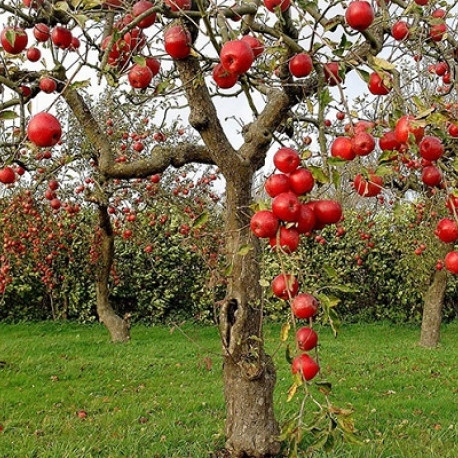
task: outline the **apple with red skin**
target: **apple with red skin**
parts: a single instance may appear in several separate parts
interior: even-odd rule
[[[61,207],[61,203],[59,199],[57,198],[55,198],[51,200],[50,203],[51,208],[53,208],[55,210],[59,210]]]
[[[436,75],[441,76],[443,76],[449,69],[449,64],[448,66],[447,62],[438,62],[435,67],[435,71]]]
[[[183,59],[189,56],[191,49],[191,36],[188,30],[183,27],[179,25],[174,25],[166,30],[164,34],[164,42],[166,51],[172,58],[177,59]]]
[[[407,22],[401,20],[394,23],[391,29],[391,34],[394,39],[398,41],[400,41],[408,39],[410,34],[409,26]]]
[[[154,7],[153,3],[147,0],[140,0],[133,5],[132,10],[133,17],[137,17]],[[153,12],[140,21],[137,25],[139,28],[144,29],[149,27],[154,24],[156,18],[156,14],[157,13]]]
[[[159,73],[161,65],[159,61],[156,58],[152,57],[146,57],[145,60],[146,66],[151,70],[153,77],[157,75]]]
[[[40,89],[44,92],[48,94],[52,93],[53,92],[57,89],[57,85],[56,81],[51,78],[47,77],[46,77],[42,79],[41,78],[39,85]]]
[[[257,38],[251,35],[244,35],[241,39],[241,41],[245,42],[249,45],[252,50],[255,59],[264,52],[264,46],[261,41]]]
[[[375,148],[376,143],[374,138],[371,134],[364,132],[360,132],[355,134],[351,140],[351,146],[352,150],[356,155],[361,156],[366,156],[372,152]]]
[[[447,254],[445,258],[445,266],[448,271],[453,274],[457,275],[458,273],[458,251],[452,251]]]
[[[339,63],[337,62],[331,62],[323,65],[324,78],[326,83],[330,86],[336,86],[336,85],[341,83],[342,79],[339,74]]]
[[[435,231],[434,232],[437,237],[444,243],[455,243],[458,239],[458,226],[457,222],[451,219],[447,218],[442,218],[438,223]]]
[[[35,25],[33,30],[33,34],[35,38],[38,42],[43,42],[43,43],[49,40],[51,35],[49,27],[45,24],[43,23],[39,23]]]
[[[338,157],[347,160],[352,160],[356,157],[356,153],[353,151],[352,142],[350,138],[341,136],[336,138],[333,142],[330,149],[332,157]]]
[[[78,37],[72,36],[72,38],[71,43],[69,48],[71,51],[75,51],[80,48],[81,43]]]
[[[274,164],[277,169],[281,172],[286,173],[290,173],[297,169],[300,163],[300,157],[297,151],[291,148],[286,147],[282,147],[274,154],[273,159]]]
[[[41,57],[41,52],[38,48],[34,47],[32,47],[28,49],[26,54],[27,58],[30,62],[37,62]]]
[[[315,182],[312,173],[306,168],[299,167],[289,174],[289,184],[292,191],[297,195],[304,195],[312,190]]]
[[[254,54],[252,48],[246,41],[238,40],[233,40],[225,43],[222,48],[220,54],[220,60],[224,68],[230,73],[238,75],[242,74],[249,70],[254,60]]]
[[[429,33],[430,38],[434,41],[437,42],[441,41],[443,37],[447,30],[447,26],[444,21],[444,23],[435,24],[431,25]]]
[[[80,410],[76,412],[77,417],[81,419],[85,419],[87,416],[87,412],[84,410]]]
[[[447,13],[444,9],[440,8],[439,8],[435,10],[431,13],[431,16],[434,18],[445,18],[447,14]]]
[[[308,381],[312,380],[319,372],[320,368],[316,361],[307,354],[303,353],[293,359],[292,366],[291,370],[293,374],[300,373],[303,378]]]
[[[250,224],[250,228],[256,237],[261,238],[268,238],[275,237],[279,226],[279,221],[277,217],[270,211],[266,210],[262,210],[255,213],[251,219]]]
[[[416,143],[420,142],[424,135],[425,130],[423,126],[418,125],[416,126],[417,121],[415,120],[414,116],[410,115],[404,115],[397,121],[395,129],[395,133],[397,141],[401,143],[408,143],[410,134],[413,134]]]
[[[309,351],[316,347],[318,342],[318,336],[316,332],[312,328],[308,327],[302,327],[297,330],[296,335],[296,339],[299,349],[303,351]]]
[[[401,143],[397,140],[396,135],[394,131],[387,131],[380,137],[379,142],[379,146],[382,151],[399,151],[401,147]]]
[[[220,62],[214,68],[212,72],[212,76],[217,86],[222,89],[228,89],[233,87],[237,83],[238,79],[238,75],[228,72]]]
[[[318,223],[328,225],[337,223],[342,217],[342,207],[337,201],[333,200],[319,200],[314,203],[313,210]]]
[[[290,274],[281,274],[276,276],[272,282],[272,290],[275,296],[281,299],[287,300],[291,297],[293,297],[297,294],[299,287],[297,280],[294,275]]]
[[[316,219],[315,214],[311,206],[306,204],[302,204],[300,210],[297,220],[297,226],[296,228],[299,234],[304,234],[312,232],[316,225]]]
[[[138,89],[142,89],[148,87],[153,77],[153,74],[149,67],[145,65],[144,66],[136,64],[128,71],[128,78],[130,85],[134,88]]]
[[[29,140],[39,147],[50,147],[55,145],[60,140],[62,132],[61,125],[57,118],[50,114],[42,111],[30,119],[27,129],[27,133]]]
[[[7,53],[14,55],[20,54],[27,47],[28,41],[28,37],[26,32],[22,28],[16,27],[6,27],[1,31],[0,39],[2,46]]]
[[[364,197],[374,197],[378,195],[382,191],[383,183],[383,178],[374,174],[369,173],[369,180],[365,179],[362,174],[357,174],[354,180],[353,185],[358,194]]]
[[[448,132],[450,136],[454,138],[458,138],[458,124],[450,124],[448,128]]]
[[[414,0],[415,3],[420,6],[426,6],[428,4],[429,0]]]
[[[391,90],[391,85],[386,86],[384,79],[391,81],[391,76],[387,73],[383,72],[382,74],[376,73],[378,72],[374,72],[370,74],[368,88],[371,93],[375,95],[388,95]]]
[[[264,0],[264,4],[267,9],[272,12],[275,12],[277,8],[278,9],[283,13],[284,12],[290,7],[290,0]]]
[[[422,158],[426,159],[430,161],[435,161],[439,159],[443,155],[444,151],[444,147],[440,139],[436,137],[432,136],[425,136],[419,144],[419,152]]]
[[[38,9],[38,7],[42,6],[44,2],[44,0],[23,0],[23,4],[27,7],[29,8]]]
[[[58,181],[54,180],[50,180],[48,184],[48,188],[53,191],[57,190],[59,188],[59,184]]]
[[[0,170],[0,182],[4,184],[10,184],[14,183],[16,178],[15,175],[14,171],[11,167],[7,166]]]
[[[67,49],[70,47],[73,37],[71,31],[65,27],[57,26],[52,29],[51,35],[51,40],[56,47],[63,49]]]
[[[289,177],[286,175],[281,173],[279,174],[274,174],[268,177],[264,185],[266,191],[269,196],[273,198],[282,193],[290,191],[290,186]]]
[[[373,23],[375,16],[374,11],[372,7],[368,2],[364,1],[357,0],[351,2],[348,7],[345,13],[345,18],[348,25],[355,30],[359,31],[363,31],[367,29]]]
[[[165,0],[165,4],[171,9],[169,10],[176,12],[182,10],[190,10],[192,6],[192,0]]]
[[[296,251],[299,245],[300,241],[300,235],[298,231],[294,228],[287,228],[281,225],[278,235],[272,236],[269,240],[269,245],[275,250],[280,247],[284,252],[289,253]]]
[[[289,70],[292,75],[298,78],[305,77],[311,73],[313,69],[313,63],[311,58],[308,54],[304,53],[299,53],[292,57],[289,63]]]
[[[292,222],[296,222],[299,215],[300,208],[301,204],[297,197],[294,193],[290,192],[285,192],[278,195],[273,199],[272,206],[272,211],[276,217],[283,221]]]
[[[429,166],[424,167],[422,171],[422,180],[426,185],[431,187],[435,187],[439,186],[442,180],[442,175],[440,171],[437,167],[433,165],[429,165]]]

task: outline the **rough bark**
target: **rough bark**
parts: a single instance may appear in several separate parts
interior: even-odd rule
[[[257,242],[251,239],[249,227],[252,171],[247,167],[241,167],[227,180],[227,201],[226,234],[227,258],[232,268],[225,300],[220,315],[220,327],[225,354],[223,375],[224,379],[226,407],[226,448],[233,457],[264,457],[277,455],[281,449],[278,441],[279,428],[274,416],[273,401],[273,394],[276,378],[274,366],[270,357],[264,351],[262,328],[262,314],[260,274],[258,262],[259,248]],[[247,254],[239,254],[240,248],[249,244],[254,248]]]
[[[100,235],[99,258],[96,271],[96,290],[97,312],[100,320],[107,328],[111,336],[112,342],[125,342],[130,340],[130,334],[128,322],[117,316],[109,301],[109,282],[110,270],[113,262],[114,250],[114,236],[109,216],[107,212],[107,207],[103,205],[98,205]]]
[[[429,348],[435,348],[439,344],[440,336],[440,327],[442,319],[442,311],[446,287],[447,285],[447,273],[445,269],[441,270],[436,270],[432,277],[432,281],[425,295],[421,330],[420,345]]]

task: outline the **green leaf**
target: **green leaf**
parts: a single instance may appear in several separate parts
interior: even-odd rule
[[[259,281],[260,286],[264,288],[265,288],[269,287],[271,283],[267,280],[265,278],[261,278]]]
[[[226,276],[230,276],[232,274],[234,266],[233,264],[229,264],[231,265],[227,266],[224,272],[225,277]]]
[[[133,62],[141,66],[146,66],[146,58],[143,56],[137,55],[132,58],[132,60]]]
[[[396,65],[384,59],[377,57],[373,57],[372,60],[374,66],[378,67],[381,69],[390,71],[396,69]]]
[[[370,73],[364,70],[360,69],[357,68],[356,70],[361,79],[366,83],[368,83],[370,78]]]
[[[67,11],[69,10],[69,6],[67,2],[65,1],[57,1],[59,2],[55,3],[54,8],[58,10]]]
[[[394,172],[393,171],[391,167],[380,165],[382,166],[377,167],[376,172],[375,170],[375,175],[382,177],[389,175],[390,175]]]
[[[291,349],[289,343],[286,347],[285,351],[285,355],[286,359],[289,364],[292,364],[293,358],[293,357],[291,353]]]
[[[312,174],[315,180],[316,181],[325,184],[325,183],[329,183],[329,178],[324,172],[322,168],[317,166],[308,166],[308,168]]]
[[[322,107],[326,107],[330,103],[332,102],[333,98],[330,93],[329,89],[326,88],[320,92],[319,98],[319,102]]]
[[[342,158],[338,157],[330,157],[328,160],[328,164],[334,166],[339,166],[348,163],[348,161]]]
[[[19,116],[14,111],[10,110],[7,110],[0,112],[0,120],[10,120],[15,119]]]
[[[289,333],[291,326],[289,322],[285,323],[284,323],[281,328],[280,338],[282,342],[284,342],[288,339]]]
[[[83,81],[76,81],[69,85],[69,88],[75,90],[90,87],[90,84],[91,86],[90,80],[85,80]]]
[[[243,256],[247,255],[248,253],[254,249],[254,248],[252,245],[248,244],[244,245],[242,245],[239,249],[237,253],[238,255]]]
[[[398,153],[397,151],[385,150],[379,158],[379,163],[382,164],[386,162],[390,162],[395,159],[398,155]]]
[[[343,292],[354,293],[360,292],[359,291],[359,289],[355,287],[348,285],[331,285],[333,286],[329,286],[329,288]]]
[[[206,211],[201,214],[194,220],[193,225],[192,224],[193,229],[201,228],[203,226],[208,222],[209,218],[210,215],[208,211]]]
[[[337,276],[337,271],[333,267],[324,265],[323,268],[328,276],[331,278],[333,278]]]

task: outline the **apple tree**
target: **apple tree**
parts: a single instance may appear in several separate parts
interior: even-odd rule
[[[319,197],[333,192],[333,199],[321,199],[304,211],[317,219],[313,231],[341,219],[341,209],[338,200],[346,171],[342,161],[354,161],[365,168],[365,157],[374,151],[375,138],[367,131],[368,125],[349,109],[355,86],[367,85],[374,98],[367,99],[367,105],[384,104],[388,124],[394,130],[397,143],[384,149],[377,162],[384,167],[361,172],[356,188],[368,197],[381,187],[388,159],[435,150],[439,141],[451,168],[446,188],[453,203],[453,217],[456,221],[454,192],[456,118],[451,110],[435,113],[423,100],[395,110],[405,75],[397,68],[407,56],[417,56],[417,65],[407,76],[424,69],[420,56],[447,62],[445,88],[438,98],[454,97],[457,65],[456,6],[450,1],[444,1],[440,9],[424,0],[363,2],[268,0],[246,3],[169,0],[156,4],[148,0],[17,0],[0,2],[2,22],[2,93],[1,116],[5,123],[2,154],[7,183],[17,178],[8,165],[21,159],[21,149],[51,148],[66,139],[60,136],[65,119],[54,116],[42,93],[51,92],[66,103],[78,122],[78,131],[91,148],[93,164],[99,175],[98,188],[103,190],[111,180],[140,179],[194,162],[217,166],[225,180],[225,225],[224,230],[227,283],[226,297],[220,304],[219,322],[224,358],[227,450],[234,456],[262,457],[280,453],[279,428],[272,409],[275,372],[271,357],[264,350],[262,331],[263,308],[259,266],[260,245],[250,230],[252,190],[257,172],[264,166],[268,152],[274,144],[283,157],[276,165],[288,179],[301,162],[309,167],[317,183]],[[152,111],[156,126],[170,125],[184,112],[197,140],[147,142],[140,155],[120,162],[116,145],[92,108],[84,91],[102,92],[111,87],[115,104],[129,100]],[[278,230],[272,245],[283,252],[282,232],[290,236],[308,198],[299,175],[299,192],[284,192],[274,198]],[[104,193],[100,195],[100,236],[103,255],[99,275],[101,289],[106,282],[113,253],[113,232]],[[327,115],[335,103],[349,117],[348,133],[331,139]],[[280,273],[273,286],[279,298],[292,299],[299,287],[287,273]],[[294,362],[292,370],[311,380],[319,369],[304,352]],[[302,131],[317,137],[318,147],[303,151]],[[449,270],[456,273],[458,252],[452,251],[444,261]],[[123,324],[110,313],[108,321],[123,334]],[[287,166],[291,158],[297,167]],[[297,350],[309,348],[301,343]],[[40,102],[44,108],[33,108]]]

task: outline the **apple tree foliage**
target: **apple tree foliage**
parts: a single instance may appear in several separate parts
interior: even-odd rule
[[[44,148],[65,148],[65,117],[53,118],[51,102],[46,106],[42,91],[64,101],[77,119],[82,141],[87,143],[99,179],[93,182],[97,199],[101,245],[97,274],[99,308],[115,328],[126,326],[109,311],[107,285],[114,251],[113,226],[108,212],[111,182],[144,178],[194,162],[218,167],[226,183],[224,241],[227,287],[225,299],[219,303],[219,325],[224,355],[227,451],[236,457],[278,455],[282,439],[291,439],[289,450],[293,455],[302,441],[311,437],[303,432],[302,412],[285,427],[282,436],[272,408],[275,371],[271,358],[265,353],[262,335],[263,298],[259,271],[260,245],[250,231],[253,183],[272,145],[295,149],[302,165],[307,166],[315,179],[315,198],[325,203],[309,205],[320,223],[311,230],[320,231],[323,223],[338,222],[324,214],[345,197],[345,183],[352,179],[354,192],[370,200],[380,194],[382,188],[403,188],[409,164],[430,167],[423,183],[438,188],[444,208],[447,201],[452,225],[457,223],[456,200],[456,130],[457,10],[453,1],[434,2],[425,0],[364,2],[267,0],[259,2],[166,1],[158,4],[145,0],[17,0],[0,2],[2,22],[2,95],[0,116],[3,120],[1,182],[14,183],[18,169]],[[150,109],[159,131],[151,143],[125,146],[110,140],[116,129],[101,122],[91,107],[87,92],[103,92],[110,86],[117,104],[127,100]],[[284,269],[281,235],[298,223],[286,207],[302,205],[310,198],[285,196],[274,204],[283,223],[275,240],[281,267],[276,284],[277,296],[290,299],[299,287]],[[325,403],[318,414],[328,427],[315,427],[315,446],[330,447],[336,431],[353,440],[353,428],[347,412]],[[292,369],[296,374],[290,398],[301,385],[307,397],[313,396],[309,379],[316,375],[318,365],[309,355],[301,333]],[[162,131],[181,115],[183,107],[197,140],[169,141]],[[441,89],[429,98],[416,76],[428,71],[429,64],[442,79]],[[334,106],[348,119],[348,129],[336,137],[328,118]],[[447,271],[458,273],[458,253],[453,249],[444,259]],[[354,111],[351,104],[357,93],[367,93],[364,110]],[[303,138],[316,137],[316,147],[304,148]],[[322,380],[317,387],[326,396],[330,386]],[[332,299],[326,295],[319,297],[329,310]],[[453,226],[444,238],[454,244]],[[58,210],[62,202],[50,199],[53,210]],[[287,340],[288,326],[284,327],[281,340]],[[39,100],[45,108],[35,109]],[[70,148],[68,157],[78,152]],[[406,98],[406,87],[413,88]]]

